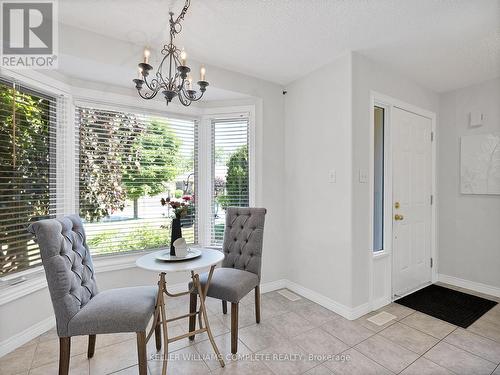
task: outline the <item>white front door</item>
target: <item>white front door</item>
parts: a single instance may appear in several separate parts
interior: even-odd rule
[[[393,205],[392,211],[393,233],[393,295],[401,296],[426,284],[431,281],[431,220],[432,154],[431,138],[432,124],[430,119],[398,108],[393,108],[391,124],[392,143],[393,187]]]

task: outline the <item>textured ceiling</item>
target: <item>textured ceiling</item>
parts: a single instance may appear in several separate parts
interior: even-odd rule
[[[183,25],[184,29],[177,41],[193,59],[283,84],[286,84],[319,68],[349,50],[358,51],[375,60],[389,65],[399,72],[436,91],[441,92],[500,76],[500,0],[193,0]],[[64,0],[59,3],[60,20],[65,24],[140,45],[149,45],[155,50],[166,40],[169,8],[178,13],[183,4],[182,0],[165,1],[153,0]]]

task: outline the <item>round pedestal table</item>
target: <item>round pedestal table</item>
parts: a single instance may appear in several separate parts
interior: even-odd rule
[[[223,359],[215,342],[211,331],[206,311],[205,302],[206,295],[213,273],[215,266],[224,259],[224,254],[218,250],[206,248],[195,248],[201,251],[201,256],[196,258],[172,262],[161,261],[156,258],[158,253],[163,253],[169,249],[164,249],[157,252],[150,253],[137,259],[136,264],[139,268],[159,273],[158,292],[153,324],[151,329],[146,338],[146,342],[148,341],[158,324],[161,324],[163,331],[163,342],[164,340],[162,374],[165,375],[167,370],[168,348],[169,343],[201,333],[206,332],[208,336],[214,351],[222,367],[225,365]],[[191,311],[187,314],[167,319],[167,312],[165,306],[165,296],[172,297],[178,297],[196,292],[197,290],[200,301],[200,307],[198,311]],[[186,272],[190,272],[193,283],[191,289],[185,292],[177,293],[172,293],[168,292],[166,282],[166,273]],[[190,327],[187,333],[168,338],[168,323],[181,319],[198,315],[199,328],[194,327]],[[210,267],[206,284],[204,288],[201,285],[197,271]]]

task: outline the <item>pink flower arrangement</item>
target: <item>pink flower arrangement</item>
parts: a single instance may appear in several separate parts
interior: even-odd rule
[[[185,217],[188,213],[189,207],[193,199],[193,197],[189,195],[184,195],[181,200],[182,201],[177,200],[173,200],[169,197],[165,198],[161,198],[160,202],[162,206],[168,206],[173,209],[175,218],[180,219]]]

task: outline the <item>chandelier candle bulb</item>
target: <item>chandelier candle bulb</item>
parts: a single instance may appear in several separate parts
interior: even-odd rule
[[[149,63],[150,52],[148,48],[145,48],[144,51],[144,63],[147,64]]]
[[[201,66],[200,71],[200,81],[205,81],[206,69],[204,66]]]
[[[181,62],[182,65],[184,66],[188,65],[186,63],[187,58],[187,54],[184,49],[183,49],[180,54]]]

